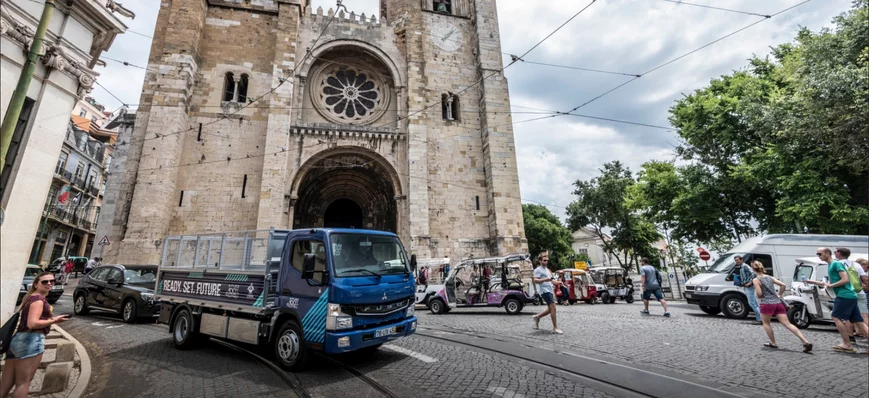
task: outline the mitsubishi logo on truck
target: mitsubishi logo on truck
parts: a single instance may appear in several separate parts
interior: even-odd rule
[[[387,293],[386,295],[385,291],[382,297],[383,302],[384,301],[388,300]]]

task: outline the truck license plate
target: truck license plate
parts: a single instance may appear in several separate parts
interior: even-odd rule
[[[396,332],[396,328],[394,327],[389,327],[391,328],[381,329],[376,331],[375,334],[375,338],[378,338],[395,334]]]

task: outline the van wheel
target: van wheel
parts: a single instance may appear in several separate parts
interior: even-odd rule
[[[304,343],[302,332],[297,322],[292,319],[284,323],[276,337],[274,342],[275,360],[279,366],[287,370],[295,372],[303,369],[308,357],[307,349]]]
[[[429,302],[429,307],[430,311],[434,314],[441,314],[446,312],[446,305],[442,299],[438,298],[434,299]]]
[[[605,292],[601,294],[600,298],[603,304],[610,304],[610,297],[609,293]]]
[[[700,309],[705,313],[712,316],[719,315],[717,314],[721,313],[721,309],[717,307],[705,306],[700,306]]]
[[[505,309],[508,314],[512,315],[516,315],[520,313],[522,309],[522,304],[517,299],[513,298],[509,298],[503,304]]]
[[[787,312],[788,320],[800,329],[804,329],[808,328],[811,322],[807,312],[804,305],[799,303],[793,303]]]
[[[743,319],[747,317],[749,311],[746,299],[736,294],[730,294],[723,298],[719,307],[726,317],[734,319]]]
[[[197,341],[198,334],[195,330],[194,325],[194,318],[188,309],[182,308],[177,314],[172,325],[172,334],[173,342],[177,349],[186,350],[194,347]]]

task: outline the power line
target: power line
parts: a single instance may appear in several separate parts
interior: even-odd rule
[[[639,77],[640,75],[628,73],[617,72],[586,68],[570,66],[560,65],[545,63],[530,61],[525,60],[510,54],[507,54],[524,63],[535,65],[547,66],[552,67],[561,68],[591,72],[607,74],[621,75],[626,76]]]
[[[113,97],[123,105],[126,105],[126,103],[117,96],[102,85],[97,81],[95,81],[95,84],[102,88]]]
[[[677,4],[682,5],[698,7],[717,10],[737,13],[747,15],[759,16],[761,17],[770,18],[770,15],[761,14],[750,12],[711,6],[686,2],[681,0],[661,0],[663,1]]]
[[[128,29],[124,32],[127,33],[131,33],[148,38],[153,39],[153,37],[152,36],[141,33]]]
[[[761,19],[730,33],[711,42],[653,68],[643,73],[638,77],[635,77],[599,95],[564,113],[569,114],[607,95],[635,81],[640,78],[671,64],[721,41],[732,36],[752,27],[773,17],[809,2],[812,0],[807,0],[793,6],[787,8],[769,16],[765,16]]]
[[[126,61],[123,61],[104,56],[101,57],[101,58],[119,63],[123,64],[123,65],[145,70],[146,68],[132,64]]]

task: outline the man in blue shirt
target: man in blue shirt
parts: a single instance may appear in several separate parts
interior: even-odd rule
[[[642,298],[644,305],[644,309],[640,313],[644,315],[649,315],[649,301],[652,295],[661,303],[665,311],[664,316],[666,317],[670,317],[667,301],[663,299],[663,294],[662,289],[657,279],[657,271],[649,263],[649,261],[646,257],[641,260],[643,265],[640,270],[641,274],[641,280]]]

